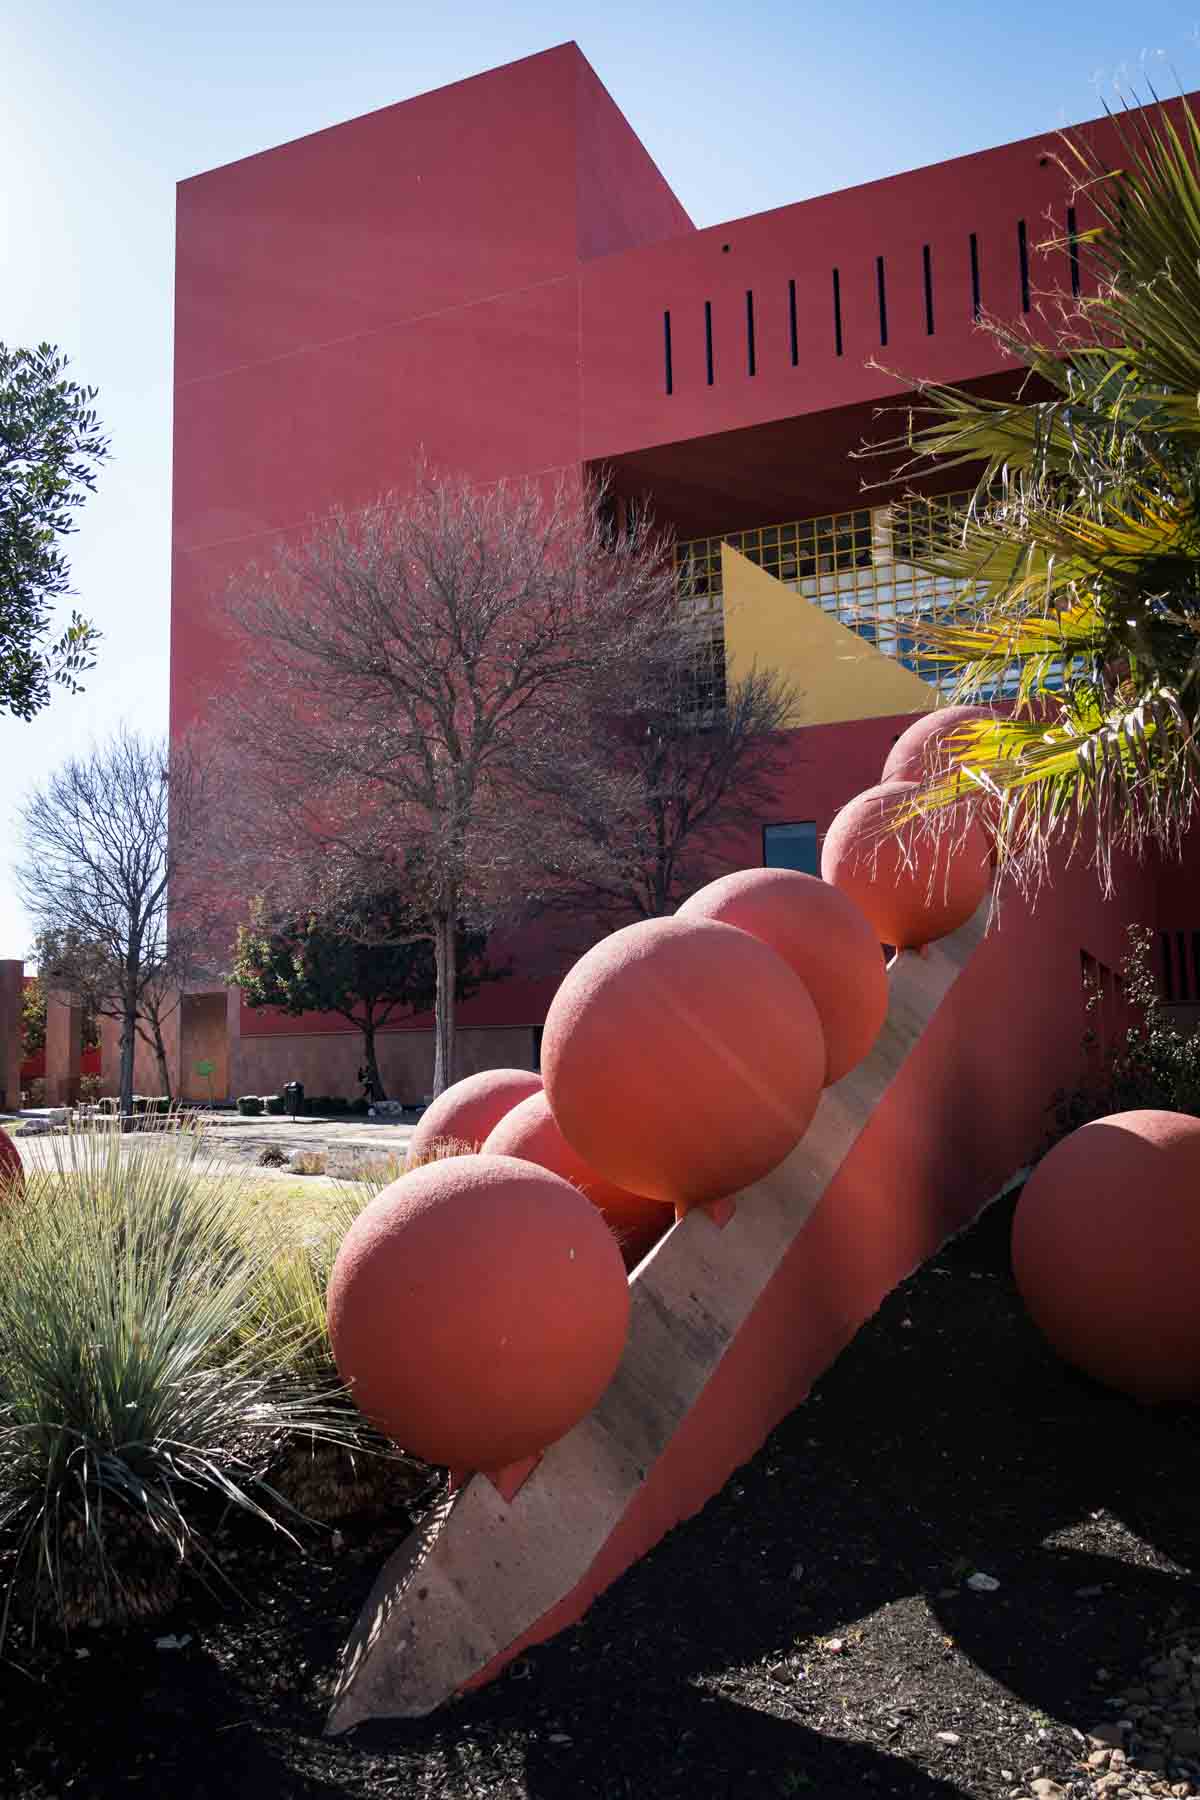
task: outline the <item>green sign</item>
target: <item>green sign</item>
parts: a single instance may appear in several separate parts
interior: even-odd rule
[[[196,1074],[203,1076],[211,1076],[215,1070],[215,1063],[207,1059],[201,1061],[196,1064]]]

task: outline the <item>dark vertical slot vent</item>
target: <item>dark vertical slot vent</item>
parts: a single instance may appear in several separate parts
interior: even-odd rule
[[[755,330],[754,299],[752,290],[746,290],[746,297],[747,367],[748,375],[752,377],[756,375],[756,353]]]
[[[922,250],[926,331],[931,337],[934,333],[934,317],[931,248],[927,243]]]
[[[1168,1003],[1172,1003],[1176,999],[1172,965],[1171,942],[1170,932],[1160,931],[1160,945],[1162,960],[1162,968],[1165,997]]]
[[[888,341],[886,286],[884,260],[883,256],[877,256],[876,265],[880,342],[881,346],[886,346]]]
[[[977,235],[971,232],[969,241],[972,295],[972,316],[977,321],[981,315],[981,292],[979,256]]]
[[[835,348],[836,355],[840,357],[843,353],[843,341],[840,284],[840,271],[835,267],[832,272]]]
[[[1017,231],[1019,256],[1022,312],[1029,313],[1031,306],[1029,260],[1026,224],[1023,219],[1018,221]]]
[[[1081,291],[1079,242],[1076,211],[1071,205],[1067,210],[1068,248],[1070,270],[1071,292],[1074,297],[1078,297]]]
[[[705,300],[705,337],[706,359],[706,377],[707,385],[713,385],[714,379],[714,365],[712,319],[712,302]]]
[[[666,310],[663,315],[664,327],[664,357],[665,391],[668,396],[673,395],[673,372],[671,322],[670,310]]]
[[[796,287],[795,279],[790,279],[788,285],[789,331],[791,362],[793,367],[798,366],[798,333]]]

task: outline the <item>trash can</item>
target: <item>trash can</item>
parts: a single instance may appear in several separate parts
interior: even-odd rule
[[[291,1112],[293,1123],[298,1110],[303,1110],[305,1092],[303,1083],[298,1081],[292,1081],[284,1085],[283,1092],[285,1103]]]

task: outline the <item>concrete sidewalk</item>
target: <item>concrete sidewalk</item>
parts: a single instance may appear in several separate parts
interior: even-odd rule
[[[350,1120],[265,1117],[246,1118],[236,1114],[204,1115],[202,1155],[267,1178],[293,1175],[289,1169],[260,1168],[257,1161],[263,1149],[274,1148],[287,1158],[302,1150],[327,1156],[331,1172],[368,1162],[403,1158],[416,1122],[402,1124],[356,1118]],[[53,1168],[55,1147],[62,1145],[63,1132],[33,1135],[26,1139],[19,1130],[12,1135],[27,1168]],[[171,1141],[175,1134],[140,1128],[125,1135],[121,1141],[130,1146]],[[22,1115],[0,1115],[0,1123],[19,1124]],[[184,1140],[190,1154],[193,1139]]]

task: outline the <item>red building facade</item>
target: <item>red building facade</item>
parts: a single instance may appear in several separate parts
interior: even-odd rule
[[[875,407],[906,394],[897,376],[1004,387],[1015,367],[976,323],[982,309],[1017,321],[1036,312],[1038,293],[1079,287],[1073,238],[1088,222],[1073,206],[1049,135],[698,231],[579,50],[570,44],[183,182],[178,199],[171,732],[203,725],[212,692],[232,677],[239,652],[220,611],[228,579],[338,504],[352,507],[405,482],[419,454],[482,482],[606,467],[620,496],[646,499],[683,540],[708,542],[783,522],[874,518],[886,495],[863,500],[864,466],[849,457],[878,428]],[[215,1059],[217,1092],[267,1092],[295,1074],[313,1091],[354,1094],[358,1045],[346,1026],[253,1013],[218,991],[187,997],[177,1049],[183,1092],[206,1093],[194,1062]],[[740,856],[761,860],[764,825],[800,823],[820,834],[843,801],[873,781],[906,716],[901,713],[799,726],[776,815],[750,825]],[[551,969],[485,989],[461,1014],[463,1068],[531,1061],[555,976]],[[383,1071],[400,1099],[420,1097],[432,1062],[428,1021],[412,1019],[388,1034]],[[1080,895],[1092,955],[1110,965],[1119,953],[1120,919]],[[1176,924],[1142,889],[1132,915]],[[1057,218],[1065,247],[1043,253],[1047,215]],[[837,616],[838,600],[806,589],[793,561],[794,586]],[[1077,972],[1080,937],[1073,926],[1063,966]],[[1102,146],[1111,125],[1103,121],[1079,128]],[[753,559],[769,564],[766,539],[754,539]]]

